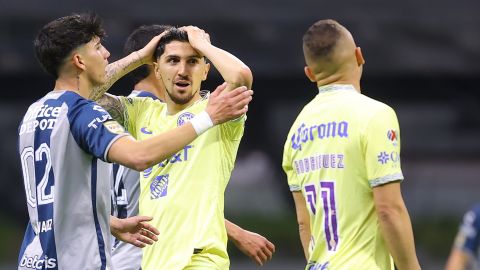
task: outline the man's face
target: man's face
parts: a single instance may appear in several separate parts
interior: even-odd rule
[[[206,63],[204,57],[197,52],[188,42],[176,41],[169,42],[171,43],[166,44],[164,53],[157,60],[155,67],[155,73],[158,79],[162,81],[165,87],[167,94],[174,103],[183,105],[189,103],[199,92],[201,86],[201,82],[206,79],[210,65]]]
[[[101,39],[95,36],[92,40],[79,48],[78,53],[81,54],[81,59],[83,64],[85,68],[84,70],[88,78],[92,85],[100,85],[106,83],[106,76],[105,69],[108,64],[108,60],[107,60],[110,55],[109,51],[101,44]]]

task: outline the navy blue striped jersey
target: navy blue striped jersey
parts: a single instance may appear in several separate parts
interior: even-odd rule
[[[474,258],[474,265],[477,267],[471,269],[480,269],[480,208],[480,204],[477,204],[465,214],[462,222],[460,226],[459,231],[455,240],[455,247],[464,251],[471,255],[472,258]]]
[[[29,219],[18,260],[18,269],[110,269],[110,229],[109,225],[110,213],[110,165],[106,163],[109,148],[119,138],[128,134],[104,109],[94,102],[86,99],[71,91],[52,91],[30,106],[23,119],[18,130],[19,134],[18,150],[20,154]]]
[[[113,164],[112,191],[112,215],[113,215],[119,218],[123,218],[135,216],[139,214],[138,202],[140,190],[139,180],[140,176],[139,172],[117,164]],[[123,242],[117,239],[113,239],[112,260],[113,269],[118,270],[136,270],[141,268],[142,251],[141,248],[136,247],[128,243]],[[147,91],[134,90],[128,97],[148,97],[158,101],[158,98],[153,94]]]

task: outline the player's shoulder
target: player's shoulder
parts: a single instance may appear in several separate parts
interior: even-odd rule
[[[396,115],[395,110],[389,105],[383,102],[363,94],[358,94],[357,97],[361,102],[356,107],[358,111],[359,109],[359,115],[363,115],[365,118],[369,118],[383,114],[392,115]]]
[[[381,110],[393,110],[393,108],[389,105],[381,101],[368,96],[363,94],[358,94],[360,95],[357,95],[359,100],[360,100],[365,104],[366,108],[364,108],[364,109]]]
[[[150,98],[154,100],[160,100],[159,98],[152,93],[147,91],[137,90],[133,90],[129,95],[128,97],[135,97],[146,98]]]
[[[122,96],[118,98],[122,104],[127,110],[129,114],[133,113],[137,115],[135,118],[138,119],[142,115],[150,117],[155,115],[166,109],[166,103],[165,103],[158,99],[153,99],[149,97],[137,97],[139,96],[134,97],[128,96],[129,97]]]
[[[87,99],[72,91],[61,91],[59,92],[52,92],[48,94],[48,98],[55,98],[64,103],[71,109],[80,109],[84,107],[85,106],[91,107],[98,106],[98,105],[95,101],[88,99]]]

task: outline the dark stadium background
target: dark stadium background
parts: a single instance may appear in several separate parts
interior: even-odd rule
[[[0,65],[1,95],[0,118],[2,125],[0,148],[1,158],[0,205],[0,269],[13,269],[27,220],[27,214],[17,151],[17,126],[28,105],[52,89],[54,81],[39,68],[32,51],[32,39],[38,29],[48,21],[75,11],[94,10],[103,17],[108,36],[105,44],[112,54],[110,62],[121,58],[121,48],[126,37],[137,25],[154,23],[180,25],[194,24],[208,31],[214,44],[231,52],[244,61],[253,71],[255,96],[248,115],[248,123],[238,156],[236,168],[226,194],[226,216],[243,227],[264,235],[276,244],[277,251],[272,261],[262,268],[280,270],[303,269],[302,254],[292,201],[281,166],[283,144],[290,125],[304,104],[316,94],[316,88],[304,77],[301,38],[305,30],[318,19],[331,18],[338,20],[350,29],[366,58],[362,87],[364,94],[389,104],[396,110],[401,126],[403,171],[406,179],[401,188],[412,218],[419,258],[424,269],[440,269],[444,264],[463,212],[480,198],[480,31],[480,2],[473,0],[383,1],[379,0],[359,1],[284,0],[202,1],[142,1],[110,0],[66,1],[0,0]],[[231,248],[232,270],[258,269],[236,250]],[[128,80],[120,80],[110,92],[117,94],[128,94],[131,86]],[[221,83],[218,73],[212,72],[204,88],[210,89]]]

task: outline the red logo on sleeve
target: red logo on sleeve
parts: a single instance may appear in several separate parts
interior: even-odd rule
[[[398,131],[394,130],[388,130],[387,134],[387,138],[391,141],[394,142],[398,140]]]

